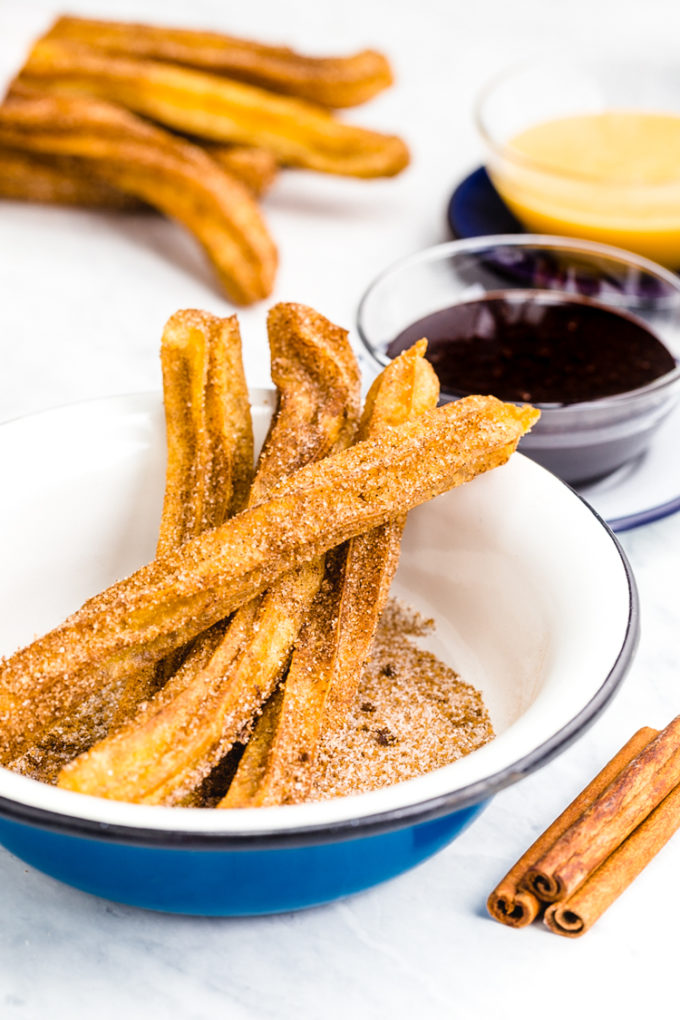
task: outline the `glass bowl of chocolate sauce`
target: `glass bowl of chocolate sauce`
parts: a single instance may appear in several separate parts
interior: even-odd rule
[[[420,337],[428,338],[428,357],[438,374],[444,402],[473,393],[492,394],[504,400],[538,406],[542,413],[539,421],[521,443],[522,451],[574,486],[606,476],[634,458],[642,456],[658,427],[680,398],[680,277],[650,261],[617,248],[590,242],[538,235],[480,237],[443,244],[400,260],[376,278],[360,300],[357,329],[376,371]]]

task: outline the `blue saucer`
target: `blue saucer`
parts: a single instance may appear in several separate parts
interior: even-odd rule
[[[491,181],[485,168],[481,166],[463,180],[454,191],[448,206],[447,217],[450,228],[456,238],[460,239],[497,234],[513,234],[526,232],[522,225],[504,203]]]

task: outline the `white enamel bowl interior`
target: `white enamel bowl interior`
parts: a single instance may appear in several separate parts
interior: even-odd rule
[[[579,717],[588,722],[589,706],[603,688],[630,636],[631,592],[625,566],[615,541],[589,508],[560,481],[524,457],[517,455],[506,465],[413,511],[409,516],[394,593],[438,622],[430,646],[484,694],[497,735],[494,741],[460,761],[422,777],[374,793],[318,804],[233,812],[150,807],[115,803],[61,791],[0,769],[0,796],[59,814],[136,827],[193,832],[262,834],[345,821],[415,805],[482,782],[492,790],[520,774],[519,762],[536,755]],[[165,458],[164,425],[160,394],[141,394],[83,403],[18,420],[0,427],[0,475],[6,484],[1,509],[3,611],[0,615],[0,653],[6,654],[58,623],[88,597],[152,558],[163,493]],[[273,393],[260,390],[251,394],[258,441],[263,439],[274,403]]]

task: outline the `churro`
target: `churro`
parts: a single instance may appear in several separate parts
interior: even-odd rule
[[[283,93],[298,96],[329,107],[353,106],[364,102],[392,83],[391,69],[385,56],[373,50],[365,50],[346,57],[312,57],[300,54],[287,47],[274,46],[212,32],[98,20],[66,16],[58,18],[48,36],[90,45],[111,53],[163,61],[213,72]]]
[[[264,149],[245,145],[229,145],[195,141],[202,149],[226,171],[246,186],[255,197],[261,197],[268,191],[276,178],[278,171],[278,162],[272,153]]]
[[[171,316],[164,329],[161,346],[167,449],[166,485],[157,554],[162,555],[209,528],[215,527],[245,507],[251,485],[253,458],[253,438],[248,391],[242,364],[240,333],[236,316],[224,319],[195,310],[182,310]]]
[[[148,211],[152,208],[147,203],[100,180],[87,171],[78,158],[41,155],[0,146],[0,199],[81,207],[108,211],[137,212]],[[247,187],[253,196],[259,197],[268,190],[276,176],[277,164],[273,156],[264,150],[244,146],[206,145],[201,146],[222,168]]]
[[[239,327],[235,316],[225,320],[198,310],[182,310],[171,317],[162,333],[161,356],[168,454],[165,493],[157,551],[158,555],[179,547],[185,541],[209,527],[216,526],[243,507],[249,490],[253,461],[253,437],[247,388],[242,364]],[[62,767],[131,716],[139,703],[152,696],[172,669],[173,661],[164,661],[156,666],[150,665],[126,678],[121,689],[93,688],[88,697],[39,742],[8,765],[12,770],[54,783]]]
[[[202,637],[176,675],[128,724],[65,768],[58,782],[64,787],[109,798],[151,803],[176,803],[192,791],[238,739],[242,739],[285,668],[294,642],[323,577],[323,557],[319,557],[280,577],[267,592],[243,606],[216,636],[209,631],[209,650],[204,652]],[[278,409],[261,455],[249,500],[251,506],[264,499],[271,488],[295,470],[349,444],[356,428],[359,400],[359,372],[346,332],[303,305],[275,305],[268,319],[273,378],[279,393]]]
[[[521,437],[537,419],[539,412],[530,407],[503,403],[492,397],[472,396],[437,408],[399,426],[388,426],[379,434],[296,472],[269,492],[268,498],[141,569],[91,599],[61,625],[0,663],[0,762],[14,759],[83,699],[83,676],[89,685],[124,676],[162,658],[272,585],[278,577],[349,539],[386,522],[441,493],[507,461]]]
[[[167,454],[166,483],[156,556],[173,551],[191,538],[219,525],[246,506],[253,470],[253,435],[248,393],[241,356],[241,337],[236,316],[224,320],[198,310],[181,310],[171,317],[163,331],[161,347]],[[180,663],[181,648],[155,667],[149,667],[126,679],[112,724],[116,728],[132,715],[137,705],[148,698]]]
[[[141,120],[124,109],[85,97],[37,94],[18,86],[0,107],[0,144],[21,151],[53,156],[71,156],[91,175],[121,191],[137,196],[183,224],[196,237],[213,265],[225,291],[235,303],[248,303],[266,296],[272,288],[277,259],[276,251],[259,210],[247,188],[225,171],[201,149]]]
[[[124,193],[97,179],[83,173],[77,161],[66,157],[48,157],[0,146],[0,198],[40,203],[87,207],[97,209],[128,211],[138,211],[145,205],[133,196]]]
[[[69,92],[119,104],[175,130],[217,142],[233,142],[269,149],[282,164],[330,173],[362,177],[392,176],[400,172],[409,162],[408,150],[401,138],[342,123],[321,108],[301,99],[274,94],[258,87],[229,80],[216,75],[150,60],[132,60],[60,39],[52,38],[38,40],[21,72],[19,81],[48,91]]]
[[[340,735],[352,705],[397,565],[405,515],[352,539],[344,549],[329,559],[328,574],[313,604],[296,645],[280,697],[271,702],[259,720],[228,791],[218,807],[242,807],[301,802],[309,796],[321,733]],[[424,339],[392,361],[375,381],[368,394],[359,433],[360,437],[375,436],[387,425],[397,425],[437,405],[439,386],[434,370],[424,358],[426,343]]]

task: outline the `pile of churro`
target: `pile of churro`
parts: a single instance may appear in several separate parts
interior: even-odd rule
[[[136,803],[189,806],[210,803],[222,808],[297,803],[314,798],[320,763],[332,757],[350,720],[359,712],[367,720],[381,707],[381,679],[394,673],[384,641],[396,611],[386,607],[409,509],[506,461],[539,412],[478,395],[437,407],[439,388],[422,340],[391,362],[374,381],[361,408],[359,371],[346,331],[301,304],[277,304],[268,315],[271,373],[279,400],[263,447],[254,466],[252,423],[237,320],[193,310],[177,312],[165,326],[161,348],[167,439],[166,485],[155,560],[88,601],[57,628],[0,662],[0,764],[72,791]],[[491,732],[478,703],[467,697],[467,751]],[[378,745],[388,746],[394,737],[384,721],[376,727]],[[338,776],[327,777],[328,794],[347,792]],[[373,653],[373,675],[361,695],[362,674]],[[415,673],[417,663],[403,647],[400,654]],[[452,679],[439,671],[440,687]]]
[[[257,201],[282,167],[292,167],[364,178],[396,175],[409,163],[408,149],[400,138],[349,124],[335,116],[334,109],[362,103],[392,83],[391,69],[384,55],[369,49],[346,57],[309,57],[288,49],[213,33],[61,16],[43,38],[37,41],[0,107],[0,197],[117,210],[155,209],[186,227],[204,250],[227,297],[244,305],[264,298],[272,291],[278,255]]]

